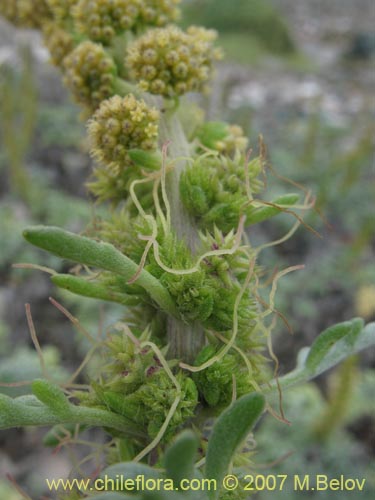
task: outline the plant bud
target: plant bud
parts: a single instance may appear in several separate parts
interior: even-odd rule
[[[113,37],[116,35],[133,28],[137,20],[139,14],[140,0],[113,0],[109,2],[106,0],[79,0],[74,10],[74,17],[77,31],[89,37],[91,40],[105,44],[110,44]]]
[[[114,86],[116,75],[116,67],[114,62],[107,54],[102,46],[89,41],[85,41],[76,47],[64,60],[64,66],[65,72],[64,81],[67,86],[72,92],[75,99],[78,103],[93,111],[98,108],[101,102],[111,96],[114,92]]]
[[[89,133],[92,143],[92,156],[103,163],[116,173],[120,173],[132,163],[131,157],[127,151],[135,149],[141,150],[145,153],[157,148],[159,112],[154,108],[149,108],[143,100],[138,100],[131,94],[125,97],[115,96],[103,102],[89,123]]]
[[[50,54],[50,62],[56,66],[61,67],[66,56],[73,50],[74,46],[73,38],[68,32],[61,28],[55,23],[48,22],[44,24],[43,29],[44,42]]]
[[[47,19],[51,18],[51,13],[45,0],[0,0],[0,15],[1,15],[16,26],[28,28],[40,28]]]
[[[45,0],[53,16],[55,22],[57,22],[61,25],[65,21],[71,19],[72,15],[72,8],[77,2],[77,0]]]
[[[213,62],[219,58],[220,54],[213,46],[216,36],[216,32],[195,27],[191,27],[185,32],[174,25],[163,29],[150,30],[131,45],[128,50],[128,54],[125,62],[129,69],[131,78],[138,82],[142,90],[168,97],[178,96],[190,91],[201,91],[206,85],[212,73],[213,67]]]

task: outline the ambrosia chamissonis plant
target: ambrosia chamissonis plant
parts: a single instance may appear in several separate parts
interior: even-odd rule
[[[248,464],[247,453],[241,445],[266,406],[273,414],[268,395],[315,376],[349,355],[374,343],[374,326],[355,320],[337,325],[321,335],[293,372],[277,380],[273,373],[274,356],[270,336],[276,323],[275,296],[278,280],[296,266],[273,275],[256,263],[260,250],[287,239],[303,221],[301,213],[312,206],[309,193],[302,203],[298,193],[283,194],[274,200],[267,200],[266,183],[267,162],[262,138],[259,142],[259,155],[251,154],[241,127],[221,122],[205,122],[186,99],[186,93],[206,91],[222,51],[215,46],[216,32],[193,26],[184,31],[172,23],[179,18],[178,0],[0,0],[0,13],[16,26],[40,29],[52,62],[60,69],[63,80],[87,120],[91,155],[97,164],[87,185],[95,199],[106,207],[106,216],[97,217],[82,236],[58,228],[37,226],[25,229],[24,236],[28,242],[68,261],[80,264],[71,275],[51,272],[52,283],[77,295],[124,304],[123,318],[107,332],[106,339],[94,342],[88,357],[97,352],[100,363],[86,388],[78,390],[71,380],[61,388],[44,379],[33,382],[30,396],[12,399],[0,394],[0,428],[33,425],[60,425],[46,436],[45,443],[63,445],[62,424],[67,434],[75,427],[101,426],[112,436],[105,474],[173,479],[176,485],[184,478],[208,477],[218,482],[215,491],[189,493],[159,491],[157,498],[192,499],[246,498],[246,491],[222,492],[219,484],[233,463],[239,478],[245,471],[237,464]],[[251,243],[251,226],[286,211],[295,219],[287,236],[255,248]],[[101,493],[95,499],[127,498],[125,494]],[[61,498],[85,498],[85,493],[73,492]],[[151,492],[138,492],[136,498],[156,498]],[[268,298],[259,290],[268,288]]]

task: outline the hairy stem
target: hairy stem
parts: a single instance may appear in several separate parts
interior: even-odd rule
[[[186,157],[190,156],[190,148],[181,124],[175,114],[166,113],[163,117],[160,124],[160,140],[162,144],[170,142],[168,149],[169,158],[176,160],[173,170],[167,174],[166,184],[167,194],[171,209],[171,221],[172,227],[179,239],[184,240],[192,252],[195,253],[199,245],[198,231],[193,221],[182,204],[179,191],[179,183],[181,174],[186,165]],[[196,356],[203,346],[205,342],[204,332],[202,327],[199,323],[186,324],[179,320],[170,316],[168,320],[167,333],[168,342],[170,346],[169,357],[176,357],[187,362],[193,362]]]

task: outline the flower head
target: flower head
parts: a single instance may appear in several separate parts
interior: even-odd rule
[[[114,0],[110,1],[104,0],[79,0],[74,12],[74,17],[78,31],[86,35],[91,39],[95,41],[99,41],[106,44],[110,42],[115,35],[124,31],[132,28],[135,24],[139,14],[140,0]]]
[[[46,0],[47,5],[48,3],[49,8],[53,15],[54,20],[60,24],[60,23],[71,18],[72,11],[72,7],[77,3],[77,0]]]
[[[30,28],[40,28],[46,20],[51,17],[51,13],[45,0],[0,0],[0,14],[16,26]]]
[[[89,123],[89,133],[93,147],[92,155],[116,173],[120,172],[132,163],[127,150],[134,149],[151,150],[157,147],[159,113],[155,108],[149,108],[143,100],[138,100],[130,93],[127,97],[114,96],[103,102]]]
[[[74,46],[73,38],[68,32],[61,28],[56,24],[52,22],[46,22],[43,27],[43,33],[44,41],[45,45],[49,51],[51,57],[50,60],[55,66],[61,67],[63,63],[64,58],[73,50]]]
[[[99,41],[105,44],[110,44],[114,36],[118,35],[127,30],[133,30],[139,25],[163,26],[169,22],[177,19],[179,11],[176,6],[181,0],[79,0],[77,5],[74,10],[74,15],[78,31],[86,35],[93,41]]]
[[[164,26],[170,22],[176,21],[179,18],[180,12],[177,6],[180,4],[181,0],[142,0],[140,7],[140,19],[143,24],[160,27]]]
[[[175,26],[169,26],[165,28],[151,30],[141,37],[129,47],[126,63],[130,71],[130,75],[134,80],[139,82],[141,88],[154,94],[158,94],[168,97],[178,96],[190,91],[199,91],[204,89],[212,73],[213,62],[220,57],[220,52],[212,46],[217,32],[196,27],[191,27],[185,32]]]
[[[67,86],[72,92],[76,101],[91,110],[95,110],[103,100],[114,94],[114,85],[116,74],[116,68],[115,64],[105,51],[101,45],[89,41],[85,41],[76,47],[64,60],[64,66],[65,72],[64,81]]]

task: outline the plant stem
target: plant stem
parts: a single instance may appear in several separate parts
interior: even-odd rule
[[[168,153],[170,158],[176,160],[173,170],[168,173],[166,180],[167,195],[171,210],[171,225],[177,236],[180,240],[184,240],[187,245],[194,255],[199,245],[198,232],[194,222],[181,202],[179,190],[180,176],[186,165],[186,158],[191,156],[190,148],[181,124],[175,113],[166,113],[162,118],[160,124],[160,140],[162,145],[169,141]],[[169,356],[173,358],[177,358],[190,363],[194,361],[198,353],[205,344],[205,337],[203,329],[199,323],[187,324],[173,317],[169,316],[167,324],[167,335],[169,346]]]

